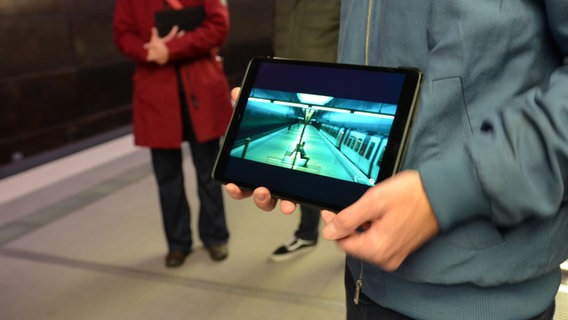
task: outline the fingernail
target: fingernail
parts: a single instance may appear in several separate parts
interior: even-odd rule
[[[324,228],[324,230],[323,234],[326,239],[330,240],[334,240],[335,238],[336,233],[336,229],[332,222],[331,224],[327,224]]]
[[[330,232],[335,235],[337,232],[337,230],[334,224],[332,223],[334,222],[331,223],[328,225],[329,229]]]

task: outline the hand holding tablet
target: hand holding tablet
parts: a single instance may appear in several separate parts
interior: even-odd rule
[[[243,188],[251,190],[260,186],[268,187],[271,196],[334,211],[338,211],[353,203],[370,187],[392,175],[400,169],[404,155],[421,82],[421,74],[417,69],[373,67],[267,58],[255,58],[249,64],[228,130],[213,173],[214,178],[223,183],[233,183]],[[284,212],[294,209],[292,204],[282,203],[288,206]]]

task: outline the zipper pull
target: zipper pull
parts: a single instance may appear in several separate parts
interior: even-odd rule
[[[363,260],[360,260],[361,265],[360,266],[360,271],[359,276],[356,282],[356,286],[353,300],[355,305],[358,305],[361,289],[363,285],[362,279],[363,277]]]
[[[355,305],[358,305],[359,301],[360,292],[363,284],[362,281],[362,279],[358,279],[356,282],[356,288],[353,301],[354,301]]]

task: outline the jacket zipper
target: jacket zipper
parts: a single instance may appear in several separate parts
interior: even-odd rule
[[[359,301],[359,298],[360,294],[363,284],[362,280],[363,276],[363,260],[360,260],[360,272],[359,277],[356,281],[356,286],[353,300],[355,305],[358,305]]]
[[[369,51],[370,43],[371,23],[372,17],[372,13],[374,2],[374,0],[368,0],[368,9],[366,26],[365,43],[365,65],[369,65],[369,59],[370,49]],[[359,302],[359,298],[363,284],[363,260],[360,260],[360,271],[358,279],[356,281],[356,286],[354,296],[354,302],[357,306]]]
[[[371,24],[373,7],[374,3],[374,0],[368,0],[368,9],[366,26],[365,43],[365,65],[369,65],[369,56],[370,52],[369,52],[370,42]]]

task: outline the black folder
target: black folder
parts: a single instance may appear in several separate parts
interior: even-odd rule
[[[154,16],[157,29],[160,37],[167,35],[171,30],[173,26],[177,25],[182,31],[189,31],[194,29],[202,23],[205,17],[205,12],[203,6],[192,6],[177,10],[168,9],[155,12]]]

